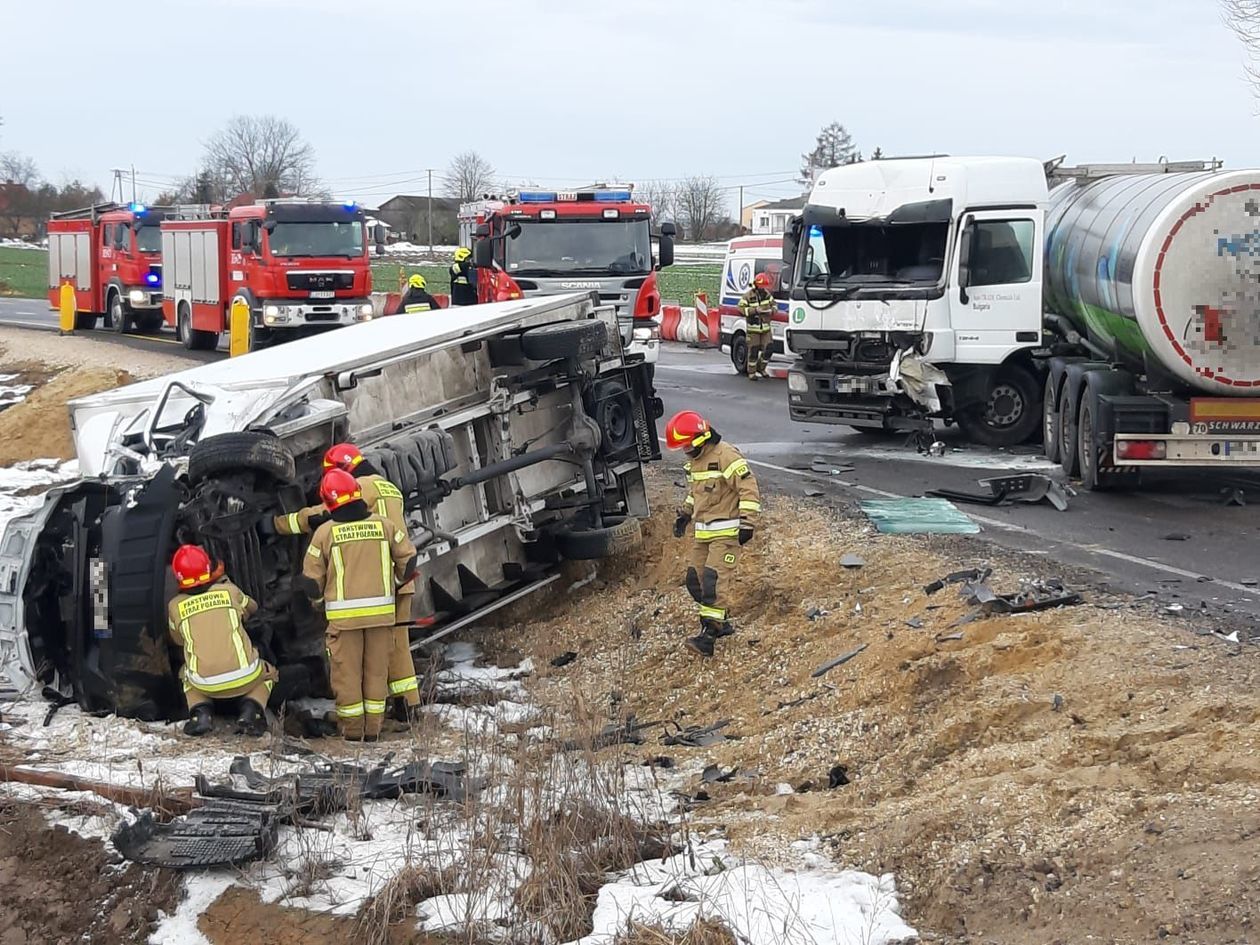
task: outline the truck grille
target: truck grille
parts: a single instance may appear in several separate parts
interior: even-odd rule
[[[354,279],[352,272],[291,271],[287,275],[288,289],[295,291],[323,291],[352,288]]]

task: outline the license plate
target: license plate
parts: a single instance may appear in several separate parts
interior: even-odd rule
[[[1245,459],[1254,459],[1260,456],[1260,443],[1253,441],[1224,441],[1218,444],[1220,455],[1232,458]]]
[[[310,298],[315,299],[331,299],[335,297],[335,292],[331,290],[318,290],[310,292]]]
[[[881,389],[881,383],[879,378],[870,378],[839,376],[834,379],[834,389],[837,393],[854,394],[878,393]]]

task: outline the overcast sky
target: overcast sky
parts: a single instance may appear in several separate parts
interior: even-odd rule
[[[506,179],[552,185],[610,178],[638,181],[712,173],[733,189],[744,182],[746,200],[792,194],[791,178],[822,124],[839,119],[866,153],[998,153],[1046,158],[1066,152],[1071,162],[1223,157],[1231,167],[1260,166],[1260,119],[1243,77],[1243,50],[1221,22],[1215,0],[902,0],[585,0],[481,0],[456,4],[402,0],[4,0],[4,80],[0,87],[0,149],[27,152],[50,180],[82,177],[110,190],[110,168],[135,166],[144,194],[195,169],[203,140],[233,114],[273,113],[297,123],[317,151],[319,174],[337,194],[373,204],[397,192],[424,192],[424,168],[444,169],[453,154],[471,148],[481,152]]]

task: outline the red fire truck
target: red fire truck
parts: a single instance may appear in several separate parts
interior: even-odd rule
[[[658,356],[660,299],[657,270],[673,263],[675,226],[664,222],[658,235],[650,234],[650,205],[633,200],[632,185],[601,185],[581,191],[517,191],[463,204],[459,211],[461,244],[473,249],[478,295],[480,302],[500,301],[525,296],[596,291],[601,301],[616,307],[627,354],[641,353],[653,365]]]
[[[103,317],[107,328],[120,333],[130,329],[151,332],[161,329],[162,272],[159,225],[169,212],[169,208],[149,207],[136,203],[125,205],[108,203],[52,215],[48,224],[49,260],[48,296],[51,307],[59,308],[61,286],[68,282],[74,286],[76,302],[76,329],[95,329],[98,317]]]
[[[232,304],[238,297],[250,305],[249,350],[294,337],[317,333],[372,318],[371,277],[363,209],[352,203],[327,203],[288,198],[262,201],[226,211],[216,208],[183,208],[161,225],[162,256],[166,287],[162,308],[166,324],[174,327],[181,342],[189,349],[213,349],[221,333],[229,330]]]

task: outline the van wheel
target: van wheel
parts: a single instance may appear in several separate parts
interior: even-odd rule
[[[747,371],[747,365],[748,347],[745,333],[740,332],[733,336],[731,344],[731,360],[738,374],[746,375]]]
[[[607,330],[603,321],[583,320],[560,322],[528,329],[521,334],[520,341],[522,351],[526,358],[537,361],[547,361],[569,358],[588,359],[597,355],[604,347],[607,341]]]
[[[634,421],[634,402],[629,390],[619,381],[610,379],[597,384],[592,392],[593,406],[593,418],[601,432],[601,448],[604,455],[617,455],[636,447],[636,433]]]
[[[1058,430],[1058,401],[1054,373],[1048,372],[1043,392],[1042,409],[1042,427],[1043,451],[1047,459],[1052,463],[1058,463],[1061,456],[1061,447]]]
[[[959,414],[956,422],[971,441],[990,447],[1009,447],[1024,443],[1033,435],[1042,419],[1040,410],[1041,388],[1032,372],[1021,365],[1008,365],[996,372],[987,391],[985,401]]]
[[[108,326],[110,330],[118,334],[123,334],[127,330],[129,318],[126,308],[123,303],[120,293],[115,292],[110,294],[107,306]]]
[[[205,479],[224,473],[238,473],[246,469],[262,472],[282,481],[295,480],[296,471],[294,458],[277,436],[269,433],[245,431],[214,435],[198,442],[191,450],[188,467],[188,478],[194,485]]]
[[[218,332],[201,331],[193,329],[191,325],[191,314],[189,306],[185,303],[180,305],[177,313],[176,326],[177,336],[185,348],[189,350],[213,350],[217,348],[219,337]]]
[[[626,518],[619,520],[609,519],[605,522],[614,522],[603,528],[563,531],[556,534],[556,548],[562,557],[569,560],[589,560],[606,558],[634,549],[642,543],[641,524],[637,518]]]

